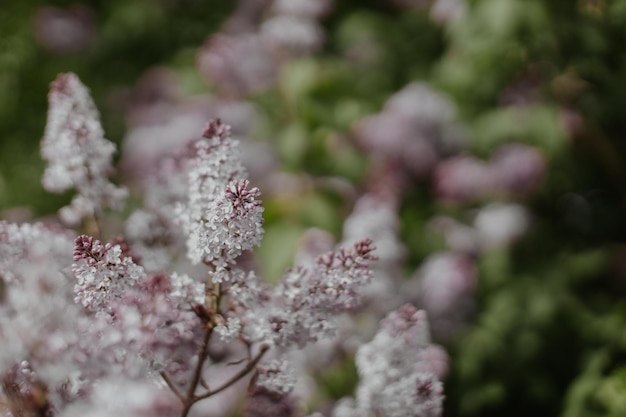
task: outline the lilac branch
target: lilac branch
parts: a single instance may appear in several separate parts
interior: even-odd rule
[[[200,381],[204,363],[206,359],[209,341],[213,331],[213,326],[210,324],[206,331],[198,356],[198,362],[190,385],[185,398],[182,412],[181,413],[181,417],[186,417],[193,405],[197,400],[195,396],[195,392]]]
[[[262,345],[259,352],[257,354],[249,363],[230,379],[218,388],[209,391],[199,396],[195,397],[195,401],[198,401],[207,398],[220,392],[226,389],[237,382],[246,375],[253,370],[264,355],[269,349],[269,345]]]
[[[160,374],[167,385],[170,389],[183,404],[185,403],[185,397],[177,388],[169,376],[165,371],[160,372]]]

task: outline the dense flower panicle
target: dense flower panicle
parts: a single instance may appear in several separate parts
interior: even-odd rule
[[[77,193],[70,205],[62,209],[61,216],[64,221],[70,224],[78,224],[85,216],[94,216],[104,208],[121,209],[127,196],[127,190],[109,182],[108,177],[113,171],[111,163],[112,156],[115,151],[115,145],[104,138],[104,133],[101,126],[98,113],[88,91],[75,74],[62,74],[52,83],[49,98],[48,120],[41,146],[42,158],[48,162],[42,181],[45,189],[52,192],[61,192],[74,188]]]
[[[371,253],[374,249],[371,239],[365,239],[354,244],[353,248],[340,247],[338,251],[328,253],[319,257],[317,261],[319,275],[320,279],[309,290],[309,295],[313,298],[320,297],[312,303],[329,309],[341,311],[354,308],[360,301],[360,293],[365,285],[369,283],[372,277],[372,272],[368,263],[378,258]]]
[[[97,344],[81,344],[81,349],[87,357],[97,358],[99,364],[91,367],[92,374],[96,377],[109,374],[120,374],[134,379],[150,373],[166,370],[176,377],[183,375],[190,370],[189,358],[194,355],[196,347],[195,341],[199,327],[199,321],[191,306],[204,301],[204,284],[193,281],[188,277],[175,274],[171,276],[156,274],[146,277],[124,291],[121,297],[110,299],[107,310],[96,312],[84,334],[87,340],[99,339]]]
[[[146,275],[142,267],[135,264],[130,256],[123,257],[120,245],[103,244],[99,241],[89,236],[81,235],[76,238],[72,270],[77,280],[74,288],[76,295],[75,301],[92,311],[107,310],[114,299],[121,298],[125,290],[133,286]]]
[[[374,249],[371,240],[365,239],[354,244],[352,248],[343,248],[318,257],[313,265],[307,268],[300,266],[289,269],[271,295],[268,301],[246,313],[244,319],[246,323],[244,334],[249,339],[283,347],[302,346],[335,334],[334,318],[338,313],[350,311],[360,304],[364,287],[370,282],[372,275],[369,263],[377,258],[371,253]]]
[[[356,363],[360,379],[355,401],[343,403],[335,413],[336,416],[430,417],[440,416],[442,411],[443,393],[442,384],[434,373],[432,365],[424,362],[426,358],[422,353],[431,346],[426,314],[407,304],[387,316],[381,323],[381,328],[372,341],[359,347],[356,356]]]
[[[194,146],[195,156],[190,162],[188,177],[189,191],[187,205],[177,207],[178,216],[187,235],[188,256],[193,263],[212,263],[217,272],[234,263],[237,257],[259,244],[263,234],[262,203],[258,198],[261,192],[255,187],[248,190],[249,182],[244,179],[246,172],[241,162],[237,151],[238,143],[227,136],[231,130],[218,120],[210,123],[203,134],[213,136],[200,139]]]

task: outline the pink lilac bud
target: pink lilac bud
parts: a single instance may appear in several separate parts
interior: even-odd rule
[[[108,177],[113,171],[111,160],[116,146],[104,138],[104,133],[101,126],[98,113],[88,91],[75,74],[60,74],[52,84],[49,96],[49,106],[48,119],[44,137],[41,143],[42,158],[48,162],[42,181],[45,189],[52,192],[63,192],[69,189],[76,189],[77,193],[70,205],[61,210],[62,219],[69,224],[78,224],[84,217],[94,216],[105,208],[121,209],[127,196],[127,189],[118,187],[109,182]]]
[[[202,134],[203,137],[208,138],[218,137],[222,139],[226,138],[231,136],[231,126],[228,125],[221,122],[220,118],[212,120],[208,123],[204,130]]]

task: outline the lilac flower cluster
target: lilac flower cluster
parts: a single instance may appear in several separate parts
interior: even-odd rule
[[[127,196],[126,188],[118,187],[108,181],[108,177],[112,172],[111,159],[115,149],[114,144],[106,140],[99,119],[99,115],[86,87],[82,84],[76,74],[61,74],[52,84],[49,99],[50,104],[45,134],[41,144],[41,155],[48,163],[43,179],[44,189],[53,192],[63,192],[73,188],[78,192],[70,205],[62,209],[60,214],[63,221],[70,225],[76,225],[83,219],[97,216],[102,208],[121,209]]]
[[[0,377],[2,384],[0,399],[9,416],[40,415],[73,417],[78,415],[187,416],[199,411],[214,396],[249,378],[250,383],[248,415],[298,415],[292,394],[300,372],[294,351],[339,333],[339,315],[356,310],[367,296],[366,289],[375,276],[370,264],[377,260],[373,243],[368,237],[345,236],[356,241],[324,254],[315,254],[287,271],[276,287],[263,282],[247,260],[264,235],[260,190],[250,185],[229,126],[217,119],[210,122],[198,140],[160,160],[159,193],[144,189],[145,206],[132,213],[125,223],[126,236],[103,241],[103,222],[125,192],[108,181],[113,145],[104,138],[91,97],[74,74],[63,74],[52,86],[50,117],[41,151],[50,163],[43,182],[53,191],[74,187],[84,205],[73,202],[74,220],[84,220],[83,229],[71,230],[59,225],[0,223]],[[422,369],[415,389],[435,403],[442,398],[434,368]],[[59,156],[62,149],[71,149],[75,155],[64,163]],[[410,325],[397,331],[398,336],[413,339]],[[419,361],[419,352],[414,349],[405,353]],[[158,249],[167,255],[159,262],[155,260]],[[421,336],[420,348],[428,349],[428,341]],[[397,390],[389,394],[390,398],[407,393]],[[99,234],[91,237],[82,230]],[[251,407],[256,402],[264,408]]]
[[[422,417],[433,417],[441,415],[443,398],[442,384],[436,375],[437,370],[428,359],[430,348],[430,337],[425,313],[410,305],[404,305],[387,316],[383,321],[380,329],[372,341],[361,346],[357,351],[356,362],[360,378],[355,400],[344,400],[334,412],[334,417],[378,416],[399,417],[403,416]]]

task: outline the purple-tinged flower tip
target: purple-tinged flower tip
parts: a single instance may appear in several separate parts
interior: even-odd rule
[[[327,268],[337,268],[341,267],[348,268],[367,268],[368,265],[366,261],[374,261],[378,259],[376,256],[371,253],[375,248],[371,239],[368,238],[355,243],[352,248],[348,248],[340,247],[338,251],[334,252],[330,252],[317,258],[318,265]]]
[[[226,188],[226,199],[231,202],[234,211],[233,216],[242,216],[252,211],[256,208],[262,206],[262,201],[257,199],[261,194],[257,187],[248,190],[249,181],[245,179],[239,179],[241,180],[231,182]]]
[[[108,248],[98,240],[86,235],[81,235],[75,238],[75,245],[73,255],[73,260],[76,262],[82,260],[86,260],[89,265],[93,265],[100,261]]]
[[[203,137],[207,138],[211,138],[215,137],[224,138],[231,136],[231,126],[227,124],[222,123],[221,119],[217,118],[210,121],[205,128],[202,134]]]

